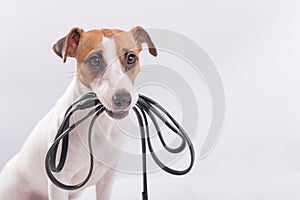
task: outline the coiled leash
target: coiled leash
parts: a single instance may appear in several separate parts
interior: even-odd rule
[[[106,109],[97,97],[95,93],[89,92],[84,95],[74,102],[67,110],[64,116],[64,118],[53,143],[46,154],[45,163],[46,172],[50,180],[59,188],[67,190],[75,190],[84,186],[90,178],[93,170],[94,164],[93,151],[91,138],[93,126],[95,121]],[[156,164],[163,170],[174,175],[183,175],[189,172],[194,164],[195,154],[193,146],[188,136],[184,130],[180,125],[163,107],[153,100],[143,95],[139,95],[139,99],[133,109],[137,117],[140,128],[141,137],[142,153],[143,181],[143,190],[142,194],[143,200],[148,200],[146,156],[146,140],[148,145],[149,151]],[[88,143],[90,158],[90,168],[87,177],[80,183],[73,185],[68,185],[61,182],[55,178],[52,172],[59,173],[63,168],[67,157],[68,147],[69,133],[80,124],[91,116],[93,116],[89,126],[88,135]],[[164,165],[155,153],[152,146],[149,133],[148,120],[146,114],[147,114],[153,123],[162,144],[167,151],[171,153],[179,153],[183,151],[188,144],[190,154],[190,164],[185,170],[176,170]],[[181,138],[181,142],[180,146],[176,148],[172,148],[167,145],[163,137],[157,121],[158,118],[177,135]],[[70,119],[73,114],[78,111],[89,108],[93,108],[83,117],[71,125],[70,124]],[[58,147],[61,142],[62,142],[59,162],[56,165],[56,158]],[[171,120],[172,124],[161,114],[163,113]]]

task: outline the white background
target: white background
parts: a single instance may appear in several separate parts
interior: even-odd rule
[[[237,199],[300,199],[300,161],[299,157],[300,147],[300,32],[300,1],[276,0],[263,1],[255,0],[241,1],[237,0],[187,1],[68,1],[12,1],[1,2],[0,13],[0,61],[1,117],[0,164],[1,168],[19,149],[38,120],[48,112],[70,82],[75,62],[70,60],[65,64],[51,52],[52,45],[75,25],[85,29],[106,27],[128,29],[137,25],[170,29],[188,36],[202,46],[215,63],[224,83],[226,98],[226,119],[222,137],[212,154],[204,160],[198,161],[192,173],[181,178],[160,174],[151,179],[152,186],[151,199]],[[113,193],[113,199],[140,199],[140,176],[123,175],[117,181]],[[88,191],[81,199],[86,199],[94,194]],[[165,193],[161,193],[163,186]]]

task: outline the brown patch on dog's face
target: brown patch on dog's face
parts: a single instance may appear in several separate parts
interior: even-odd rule
[[[104,55],[105,50],[102,42],[105,36],[109,39],[114,40],[117,54],[119,60],[122,65],[122,70],[129,78],[133,84],[140,70],[139,58],[139,54],[140,50],[137,45],[136,41],[134,39],[132,32],[126,32],[119,30],[102,29],[104,30],[96,30],[87,32],[82,34],[79,44],[77,52],[75,56],[77,60],[77,74],[80,81],[87,87],[91,88],[91,84],[96,78],[101,79],[101,76],[105,73],[105,69],[108,63],[109,64]],[[90,64],[90,59],[94,56],[98,56],[98,58],[102,64],[94,68]],[[131,64],[128,64],[128,58],[135,59],[135,62]]]
[[[91,89],[91,84],[97,79],[101,79],[101,77],[106,71],[106,69],[110,64],[105,57],[106,49],[104,48],[103,41],[104,37],[114,40],[117,59],[120,61],[122,71],[125,73],[133,84],[140,70],[139,53],[142,48],[142,43],[146,43],[149,48],[149,52],[155,57],[157,54],[155,47],[146,31],[140,27],[136,27],[127,32],[117,29],[109,29],[93,30],[86,32],[78,28],[73,28],[66,37],[59,40],[53,47],[55,53],[66,60],[66,57],[75,57],[77,61],[77,75],[79,80],[87,87]]]
[[[102,55],[103,49],[102,47],[103,35],[101,30],[91,30],[93,31],[84,32],[81,36],[79,43],[78,49],[76,53],[75,57],[77,61],[77,74],[78,78],[86,87],[91,88],[91,84],[99,75],[103,70],[104,72],[105,63]],[[99,66],[91,66],[90,61],[92,61],[93,57],[92,56],[98,56],[99,61],[102,62]]]
[[[116,51],[118,54],[120,63],[122,64],[122,71],[127,74],[132,83],[133,84],[140,70],[139,55],[140,50],[137,45],[135,41],[131,32],[123,32],[122,34],[118,34],[114,36],[113,37],[114,40],[116,45]]]

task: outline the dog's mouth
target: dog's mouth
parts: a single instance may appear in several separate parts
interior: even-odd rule
[[[116,111],[106,110],[107,114],[111,117],[115,119],[121,119],[127,116],[129,112],[130,111]]]

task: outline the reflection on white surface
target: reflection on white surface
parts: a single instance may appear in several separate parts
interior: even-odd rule
[[[243,200],[298,200],[300,197],[300,174],[279,175],[267,176],[263,175],[247,176],[201,176],[194,178],[189,177],[187,178],[166,177],[162,178],[150,178],[149,183],[149,200],[165,200],[169,199],[174,200]],[[125,179],[123,178],[116,180],[113,191],[111,200],[130,199],[141,199],[141,179],[137,177]],[[96,200],[95,195],[94,186],[85,190],[79,200]]]

